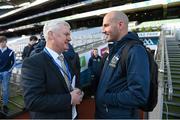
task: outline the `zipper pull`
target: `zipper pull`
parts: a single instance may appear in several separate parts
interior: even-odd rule
[[[106,104],[104,105],[105,107],[106,112],[109,112],[107,105]]]

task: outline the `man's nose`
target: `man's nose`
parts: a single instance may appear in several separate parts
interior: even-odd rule
[[[105,31],[103,26],[102,29],[102,33],[106,32]]]
[[[105,34],[106,32],[104,26],[102,29],[102,33]]]
[[[71,37],[70,36],[66,38],[68,39],[66,40],[71,41]]]

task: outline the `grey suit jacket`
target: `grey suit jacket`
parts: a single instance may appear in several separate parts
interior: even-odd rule
[[[22,72],[21,79],[22,83],[25,106],[30,112],[32,118],[47,118],[51,119],[60,118],[68,118],[72,119],[72,114],[71,97],[65,81],[63,76],[58,68],[54,63],[52,59],[46,52],[43,51],[39,53],[38,54],[24,60],[22,67]],[[72,68],[69,64],[71,76],[75,75],[72,71]],[[65,58],[67,61],[69,63],[67,59]]]

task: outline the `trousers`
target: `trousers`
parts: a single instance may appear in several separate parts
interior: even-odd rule
[[[11,72],[6,71],[4,72],[0,72],[0,82],[2,89],[1,87],[2,92],[0,93],[2,93],[2,97],[3,105],[7,105],[8,104],[9,94],[9,83],[11,75]]]

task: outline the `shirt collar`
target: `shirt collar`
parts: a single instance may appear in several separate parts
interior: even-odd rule
[[[58,53],[51,49],[47,47],[45,47],[49,53],[53,58],[54,60],[58,60],[57,59],[59,55]]]
[[[7,50],[7,47],[3,48],[0,48],[0,49],[2,53],[6,50]]]

